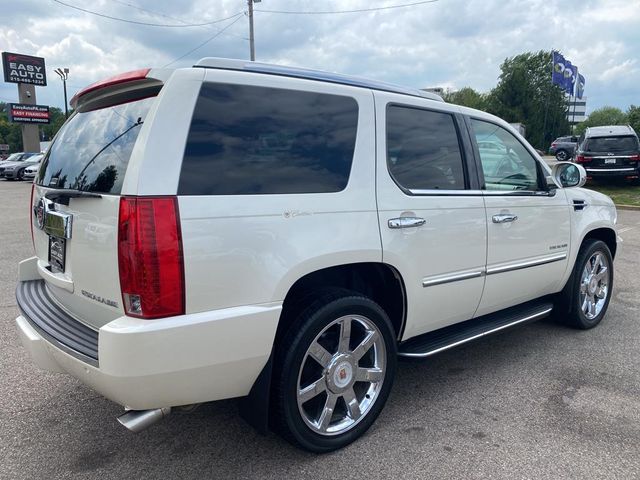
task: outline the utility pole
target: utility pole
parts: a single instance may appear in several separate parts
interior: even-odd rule
[[[250,56],[250,61],[255,61],[255,53],[254,32],[254,23],[253,16],[254,18],[253,3],[258,3],[262,0],[247,0],[248,7],[249,27]]]
[[[67,68],[61,69],[63,68],[59,68],[55,70],[55,73],[59,75],[59,76],[63,82],[64,96],[65,118],[68,118],[68,106],[67,95],[66,80],[68,79],[69,69]]]

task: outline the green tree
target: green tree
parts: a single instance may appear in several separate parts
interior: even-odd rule
[[[566,117],[567,105],[564,93],[558,86],[551,83],[551,77],[552,53],[545,51],[524,53],[507,59],[502,63],[498,84],[486,98],[487,111],[496,115],[511,123],[523,123],[526,127],[526,137],[531,144],[539,148],[544,149],[557,137],[569,132],[569,123]]]
[[[50,124],[41,126],[41,137],[44,137],[44,140],[52,140],[55,135],[61,127],[66,120],[63,112],[60,108],[54,107],[50,107],[49,111],[50,113]]]
[[[478,92],[470,87],[465,87],[457,91],[445,93],[444,98],[446,102],[481,110],[486,110],[487,104],[486,95]]]
[[[0,102],[0,143],[5,144],[9,144],[10,152],[22,151],[22,134],[20,125],[8,121],[8,106],[5,102]]]
[[[606,106],[595,110],[591,113],[587,119],[576,126],[576,134],[581,135],[585,131],[587,127],[603,126],[608,125],[625,125],[629,123],[628,116],[621,109],[614,107]]]
[[[626,112],[629,125],[634,129],[636,133],[640,135],[640,107],[633,105],[631,105]]]

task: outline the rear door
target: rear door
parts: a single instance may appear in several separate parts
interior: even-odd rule
[[[467,162],[471,155],[470,141],[457,107],[439,102],[375,91],[377,136],[377,197],[384,262],[396,268],[404,279],[407,298],[407,322],[403,338],[407,339],[419,334],[472,318],[479,303],[484,283],[483,273],[486,259],[486,224],[483,198],[477,184],[477,177],[473,162]]]
[[[129,86],[123,98],[121,90],[105,89],[101,96],[101,106],[87,111],[80,106],[58,133],[46,155],[36,177],[32,200],[33,216],[33,237],[39,272],[52,295],[68,312],[96,329],[123,313],[118,268],[118,246],[117,242],[119,202],[134,148],[144,129],[148,129],[149,114],[158,101],[156,95],[140,97]]]

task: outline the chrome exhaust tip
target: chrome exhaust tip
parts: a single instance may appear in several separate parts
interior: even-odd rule
[[[130,410],[123,414],[117,417],[118,422],[131,431],[135,433],[139,433],[162,419],[171,413],[171,407],[164,407],[164,408],[145,410]]]

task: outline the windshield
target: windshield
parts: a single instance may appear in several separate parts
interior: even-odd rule
[[[17,161],[19,158],[21,154],[19,153],[12,153],[8,158],[7,156],[6,161]]]
[[[48,187],[105,193],[119,194],[121,189],[131,153],[143,122],[154,98],[147,98],[137,101],[73,115],[58,133],[45,158],[37,177],[36,184]]]
[[[603,152],[612,152],[635,151],[638,149],[638,139],[632,135],[627,136],[599,137],[595,137],[588,140],[586,151]]]

